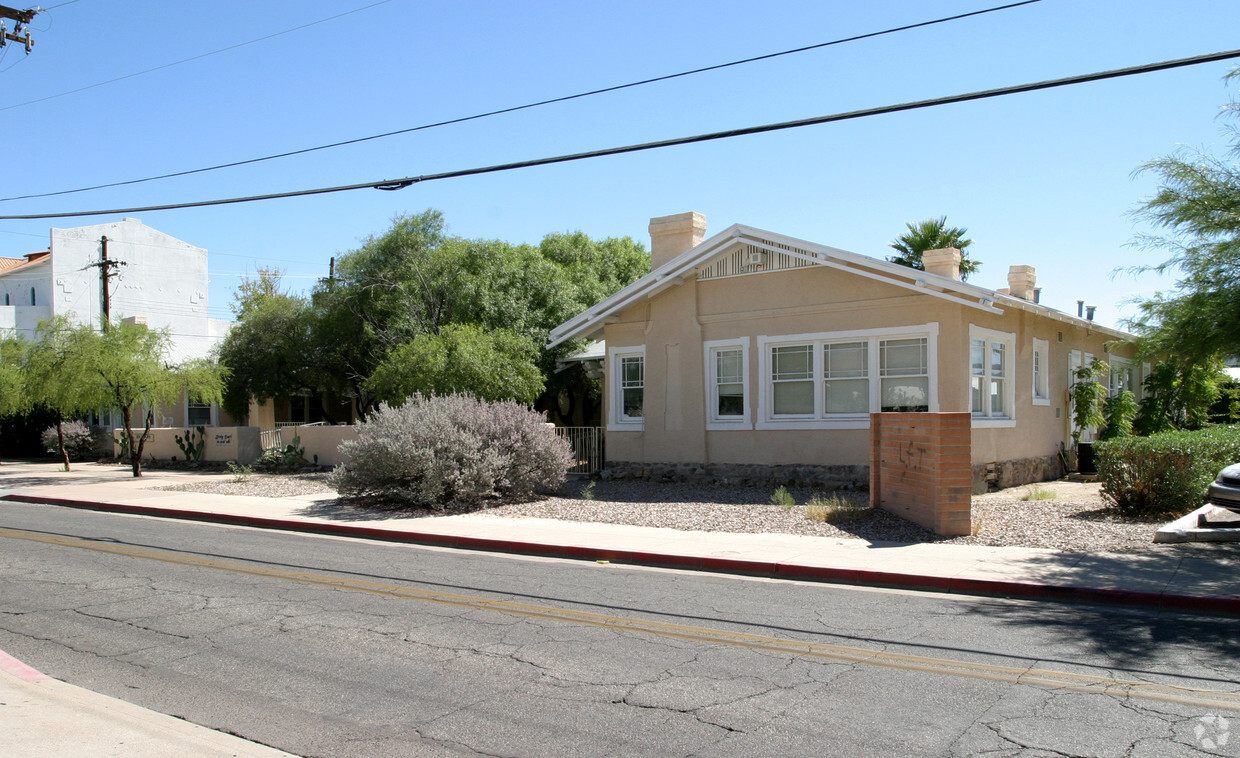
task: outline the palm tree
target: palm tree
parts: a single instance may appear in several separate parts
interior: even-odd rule
[[[981,262],[969,259],[966,250],[974,242],[964,237],[968,228],[958,227],[948,227],[945,215],[935,219],[929,219],[916,224],[906,223],[907,232],[899,236],[889,246],[899,253],[888,261],[920,270],[924,270],[922,256],[925,251],[953,247],[959,249],[962,254],[960,269],[961,280],[965,280],[980,269]]]

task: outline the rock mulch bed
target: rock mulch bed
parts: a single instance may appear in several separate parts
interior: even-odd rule
[[[555,496],[532,502],[498,505],[484,510],[487,515],[516,518],[540,518],[709,531],[748,533],[783,533],[885,542],[923,542],[1047,548],[1072,552],[1117,551],[1167,548],[1151,544],[1154,532],[1163,522],[1123,520],[1107,511],[1097,484],[1060,481],[1031,486],[1055,493],[1052,500],[1025,500],[1032,487],[1019,487],[973,498],[974,535],[947,539],[881,510],[868,511],[859,521],[835,525],[807,519],[805,505],[817,492],[796,487],[789,490],[799,505],[787,509],[770,504],[773,488],[614,480],[590,483],[577,479],[566,484]],[[324,474],[254,475],[241,480],[227,474],[178,489],[222,494],[283,497],[331,492]],[[864,502],[865,493],[839,493]]]

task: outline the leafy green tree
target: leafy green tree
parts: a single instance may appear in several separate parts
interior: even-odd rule
[[[367,384],[377,399],[398,406],[414,394],[433,395],[469,394],[486,401],[514,400],[531,405],[543,390],[544,382],[536,362],[538,350],[531,341],[508,329],[489,330],[472,324],[448,324],[437,334],[424,334],[393,350],[377,368]]]
[[[1198,429],[1208,423],[1210,407],[1220,396],[1219,384],[1223,377],[1221,363],[1216,360],[1201,363],[1181,358],[1172,357],[1157,364],[1143,382],[1144,393],[1133,422],[1133,429],[1139,436],[1180,429]]]
[[[1094,359],[1090,364],[1081,366],[1074,370],[1072,376],[1074,380],[1069,389],[1072,408],[1072,429],[1073,453],[1079,451],[1081,437],[1087,429],[1101,427],[1107,422],[1102,408],[1107,394],[1107,389],[1102,380],[1109,374],[1109,365],[1104,361]]]
[[[1177,272],[1179,277],[1173,290],[1140,302],[1140,313],[1129,325],[1141,338],[1138,343],[1145,355],[1173,355],[1204,364],[1219,356],[1240,355],[1240,164],[1240,132],[1232,129],[1232,144],[1223,158],[1187,147],[1141,166],[1137,172],[1158,174],[1160,186],[1135,212],[1136,217],[1150,223],[1163,233],[1138,235],[1136,245],[1169,254],[1160,264],[1133,267],[1132,272]],[[1240,109],[1234,102],[1226,109],[1234,116]],[[1240,72],[1239,68],[1227,78],[1235,80]]]
[[[99,397],[98,405],[119,410],[132,461],[133,477],[141,477],[141,460],[147,436],[153,423],[155,409],[179,400],[183,394],[198,402],[221,402],[225,372],[219,365],[204,359],[191,360],[174,368],[164,363],[171,343],[167,332],[151,330],[141,324],[119,323],[97,333],[89,324],[74,327],[66,332],[68,351],[75,363],[70,370],[79,374],[88,385],[83,391],[93,397]],[[135,412],[141,416],[142,433],[135,436]]]
[[[927,219],[916,224],[906,223],[907,231],[896,238],[889,246],[897,251],[897,255],[887,259],[891,262],[924,271],[923,255],[926,251],[947,248],[956,248],[961,251],[960,276],[965,280],[980,269],[982,263],[969,258],[967,250],[974,242],[970,239],[965,238],[967,227],[947,227],[946,215],[933,219]]]
[[[252,291],[238,310],[239,319],[219,347],[217,359],[229,369],[222,406],[233,418],[245,418],[252,398],[284,397],[294,394],[306,394],[317,400],[328,382],[312,348],[315,332],[315,315],[308,300],[280,292],[276,288]]]
[[[31,406],[43,406],[52,412],[57,433],[58,448],[66,471],[70,470],[70,457],[65,444],[64,425],[65,420],[79,417],[106,405],[105,398],[97,382],[92,381],[91,367],[79,353],[80,346],[74,335],[74,328],[65,317],[60,316],[41,323],[38,329],[39,339],[27,348],[24,364],[27,403]]]
[[[27,406],[23,368],[27,346],[25,342],[15,337],[0,338],[0,417],[11,415],[19,412]]]
[[[440,335],[446,326],[468,324],[490,331],[504,329],[522,337],[538,351],[536,364],[543,377],[554,376],[555,361],[574,347],[562,346],[553,352],[542,350],[550,329],[646,273],[650,257],[643,247],[629,238],[594,241],[582,233],[548,235],[539,246],[515,245],[493,240],[472,240],[445,235],[442,214],[432,210],[396,218],[387,233],[368,238],[361,247],[338,258],[337,276],[319,283],[311,297],[315,318],[313,342],[316,361],[336,383],[332,391],[355,398],[363,415],[377,407],[376,384],[368,381],[393,351],[423,335]],[[490,390],[457,386],[460,391],[483,395]],[[517,364],[508,373],[521,373]]]
[[[24,372],[23,364],[27,345],[24,341],[14,337],[0,337],[0,424],[7,417],[12,416],[24,410],[28,405],[25,391]]]

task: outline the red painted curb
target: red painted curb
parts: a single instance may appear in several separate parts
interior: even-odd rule
[[[408,531],[400,531],[352,525],[269,518],[134,505],[91,502],[41,496],[11,495],[0,496],[0,500],[196,521],[462,549],[519,554],[787,579],[961,594],[1131,606],[1240,616],[1240,597],[1193,596],[1128,590],[1040,584],[1031,582],[913,574],[859,569],[851,569],[707,556],[695,556],[553,544]]]
[[[50,677],[44,674],[2,651],[0,651],[0,670],[17,678],[27,682],[37,682],[50,679]]]

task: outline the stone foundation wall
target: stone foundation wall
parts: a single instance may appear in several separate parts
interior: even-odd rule
[[[972,465],[972,492],[978,494],[1037,482],[1050,481],[1062,478],[1066,473],[1063,463],[1058,455],[1044,456]]]
[[[869,483],[869,467],[861,465],[796,465],[665,463],[652,463],[617,461],[607,461],[604,468],[599,472],[600,478],[629,479],[669,482],[707,482],[720,484],[814,486],[830,489],[866,490]]]

